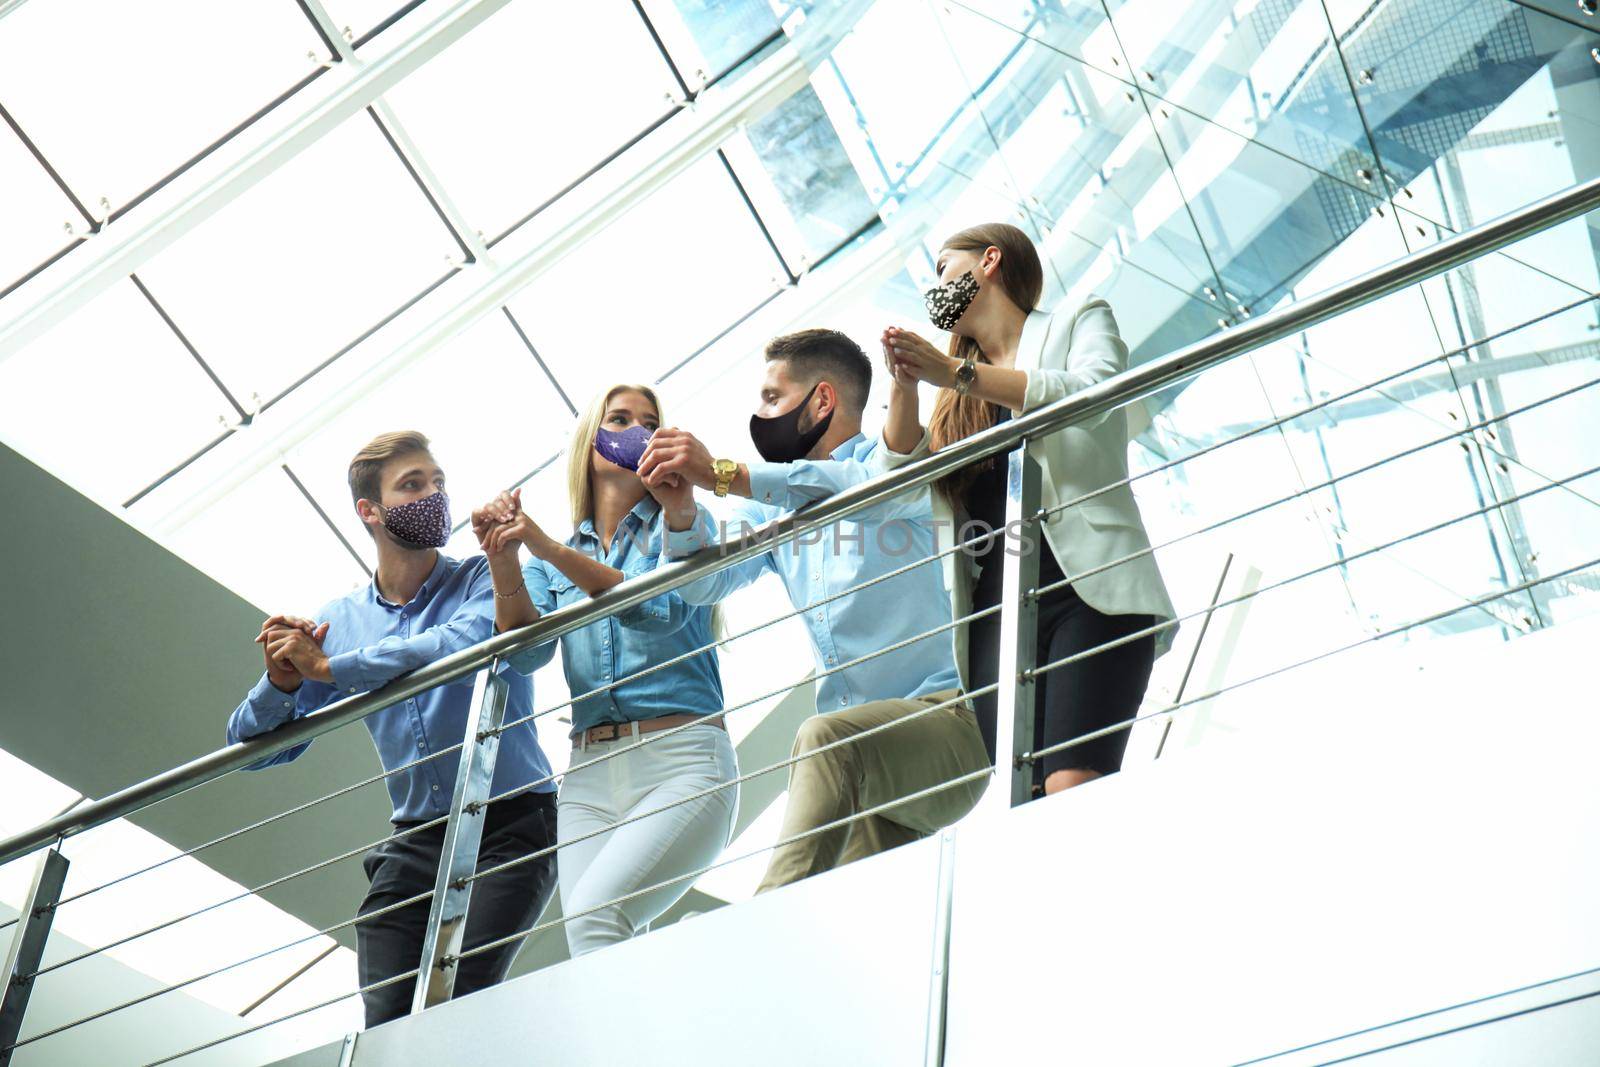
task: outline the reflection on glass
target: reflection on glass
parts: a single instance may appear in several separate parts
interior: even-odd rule
[[[877,216],[876,208],[859,179],[835,129],[814,91],[807,86],[753,123],[725,147],[761,218],[774,233],[790,269],[794,271],[832,251]]]
[[[643,6],[692,89],[728,70],[780,29],[779,18],[769,0],[645,0]]]

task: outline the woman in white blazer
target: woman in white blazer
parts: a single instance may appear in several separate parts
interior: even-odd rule
[[[932,324],[952,334],[947,354],[913,332],[891,327],[883,336],[885,357],[895,382],[884,439],[890,464],[903,462],[1104,380],[1126,368],[1128,355],[1109,306],[1099,297],[1049,313],[1037,309],[1044,279],[1038,253],[1024,232],[1004,223],[965,229],[945,242],[936,261],[940,285],[927,294]],[[1148,554],[1084,577],[1075,576],[1150,546],[1132,491],[1128,486],[1126,414],[1120,409],[1029,443],[1029,453],[1042,467],[1042,504],[1049,509],[1107,486],[1116,487],[1053,515],[1044,525],[1039,587],[1072,578],[1070,582],[1039,601],[1038,662],[1057,661],[1175,617],[1173,607],[1153,556]],[[1034,746],[1047,748],[1136,716],[1156,657],[1171,647],[1174,626],[1050,671],[1035,686],[1038,727]],[[944,547],[1004,525],[1008,473],[1004,456],[942,478],[932,495]],[[997,537],[986,544],[944,557],[957,618],[1000,602],[1002,554],[1014,539]],[[1118,730],[1044,758],[1042,790],[1050,794],[1120,769],[1129,731]],[[969,624],[956,642],[968,690],[994,684],[998,672],[1000,617],[998,611]],[[975,700],[980,726],[993,756],[997,697],[993,692]],[[916,405],[919,380],[940,387],[939,395],[925,431]]]

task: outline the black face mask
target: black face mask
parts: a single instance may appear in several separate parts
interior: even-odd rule
[[[770,417],[752,416],[750,422],[750,434],[757,451],[765,461],[776,463],[794,462],[807,456],[827,430],[832,418],[832,410],[809,429],[802,432],[799,427],[800,420],[817,388],[814,386],[805,398],[787,413]]]

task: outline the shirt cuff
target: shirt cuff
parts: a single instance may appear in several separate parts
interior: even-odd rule
[[[340,698],[370,689],[372,685],[360,661],[360,650],[352,650],[329,658],[329,667],[335,689]]]
[[[929,451],[930,431],[925,427],[920,438],[909,452],[899,452],[889,446],[886,440],[880,440],[883,455],[888,462],[886,465],[892,468],[925,454]]]
[[[267,730],[273,729],[291,719],[297,704],[298,691],[286,693],[275,687],[264,674],[248,695],[249,708],[256,723],[260,728]]]
[[[747,464],[750,483],[750,498],[760,503],[773,506],[783,507],[788,495],[788,484],[789,464],[755,462]]]
[[[1047,395],[1049,391],[1047,376],[1040,373],[1038,369],[1025,371],[1026,383],[1022,412],[1027,413],[1033,411],[1049,402],[1052,398]]]
[[[697,506],[696,521],[689,530],[676,531],[663,527],[663,548],[667,558],[680,558],[688,556],[714,543],[714,529],[709,512],[702,506]]]

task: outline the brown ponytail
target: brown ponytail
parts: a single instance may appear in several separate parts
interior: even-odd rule
[[[1037,307],[1043,291],[1043,270],[1036,248],[1023,231],[1007,223],[988,223],[962,230],[942,243],[945,250],[982,252],[993,246],[1001,252],[997,277],[1002,290],[1015,305],[1027,313]],[[941,389],[929,419],[930,447],[934,452],[993,425],[990,403],[972,395],[960,396],[950,389]],[[940,478],[936,485],[953,507],[980,473],[998,463],[998,456],[966,467]],[[948,354],[962,360],[970,354],[980,363],[991,362],[971,338],[952,333]]]

